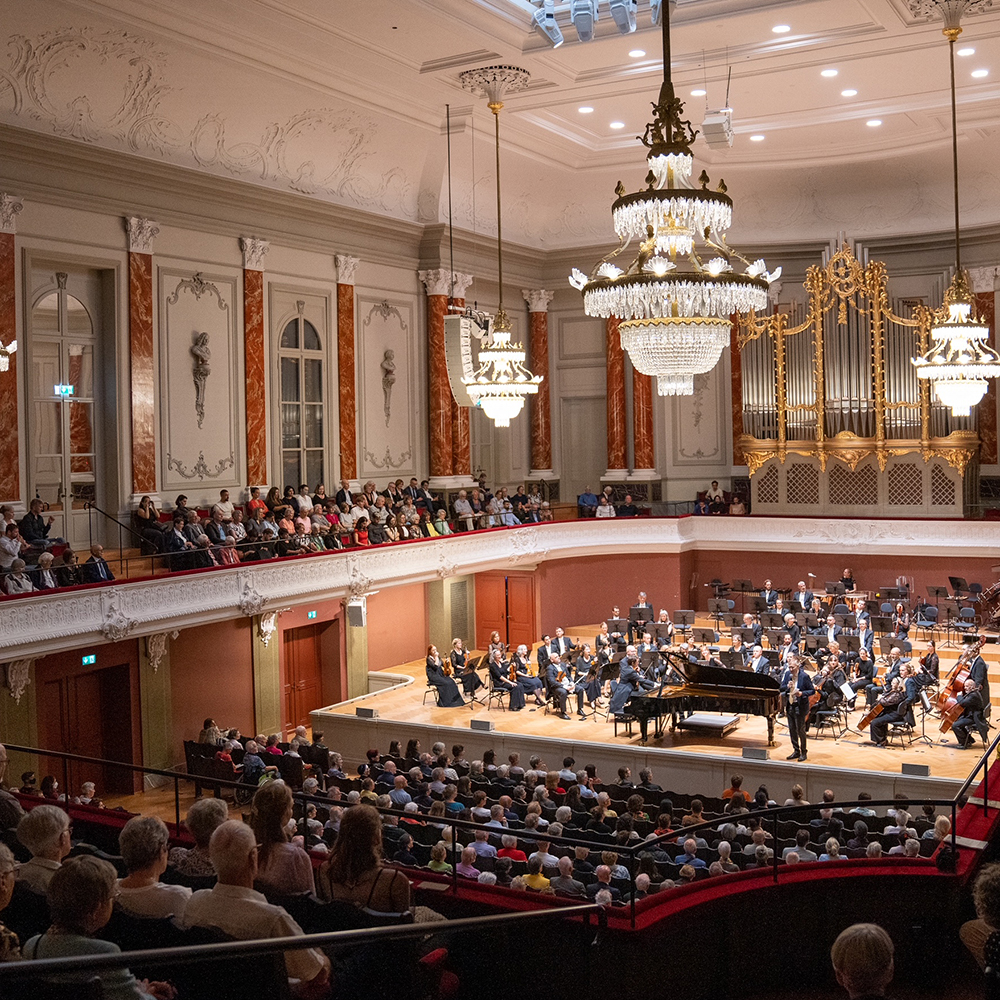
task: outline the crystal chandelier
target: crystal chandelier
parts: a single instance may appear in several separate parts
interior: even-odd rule
[[[9,371],[10,355],[16,352],[17,348],[17,342],[15,338],[5,349],[0,342],[0,372],[4,372]]]
[[[978,317],[967,273],[963,270],[961,258],[958,167],[957,110],[955,75],[955,42],[962,32],[961,19],[963,12],[989,7],[993,0],[910,0],[912,13],[929,13],[935,8],[941,12],[945,25],[943,31],[949,42],[951,81],[952,138],[956,265],[954,277],[944,295],[944,307],[931,328],[931,345],[926,354],[912,359],[918,378],[929,380],[939,401],[950,408],[953,416],[968,416],[987,392],[989,379],[1000,377],[1000,355],[988,345],[989,327]]]
[[[628,195],[619,181],[611,213],[620,245],[600,261],[589,277],[575,268],[569,282],[583,292],[585,313],[598,317],[618,316],[622,346],[639,372],[657,377],[659,395],[693,394],[693,375],[711,371],[730,342],[731,314],[767,308],[769,283],[781,275],[780,268],[769,274],[763,260],[750,261],[726,245],[724,233],[731,226],[733,203],[722,180],[715,191],[708,190],[709,176],[703,171],[696,186],[692,183],[693,159],[690,147],[698,133],[683,116],[683,103],[676,97],[670,75],[670,4],[661,13],[664,76],[653,118],[640,141],[648,148],[646,189]],[[639,244],[638,255],[623,268],[613,263],[635,239]],[[737,274],[733,261],[743,267]]]
[[[461,73],[460,78],[465,88],[480,96],[486,95],[495,122],[497,210],[497,237],[499,293],[497,314],[478,352],[479,368],[473,375],[462,379],[471,395],[478,397],[477,403],[497,427],[508,427],[511,419],[521,412],[527,395],[536,395],[543,376],[534,376],[525,366],[526,355],[522,345],[511,343],[511,325],[503,304],[503,270],[500,165],[499,115],[505,93],[523,89],[531,77],[526,70],[509,66],[491,66]]]

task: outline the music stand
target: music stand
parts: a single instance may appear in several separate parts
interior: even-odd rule
[[[750,580],[742,579],[734,579],[732,583],[732,590],[744,592],[754,591],[756,589]]]
[[[670,633],[671,625],[668,623],[655,623],[650,625],[648,630],[653,634],[654,641],[660,639],[670,641]]]
[[[837,581],[825,581],[825,587],[827,595],[836,595],[845,593],[845,591],[842,584]]]
[[[730,603],[728,599],[724,598],[710,598],[708,601],[708,611],[718,622],[724,613],[728,613]]]
[[[813,634],[806,634],[801,637],[802,644],[804,649],[810,652],[814,652],[824,644],[824,636]]]
[[[766,611],[761,614],[761,624],[766,629],[779,628],[783,628],[783,620],[782,615],[776,612],[768,612]]]
[[[730,650],[724,650],[719,653],[719,658],[723,665],[730,669],[746,670],[746,662],[741,651]]]
[[[696,617],[695,611],[687,609],[674,611],[674,620],[675,630],[684,633],[690,632],[694,624]]]
[[[745,627],[741,627],[737,629],[734,629],[734,634],[739,634],[743,640],[743,642],[751,647],[757,643],[757,640],[755,632],[753,628]]]
[[[727,612],[722,617],[722,622],[725,627],[731,629],[736,629],[742,627],[742,615],[737,612]]]
[[[936,606],[939,605],[940,601],[949,599],[950,595],[946,587],[928,586],[928,598],[933,599]]]
[[[850,629],[852,630],[857,628],[857,622],[856,617],[853,613],[845,615],[843,614],[838,614],[834,615],[835,623],[844,629]]]
[[[892,620],[891,616],[873,615],[871,618],[871,627],[874,633],[884,635],[892,631]]]
[[[963,592],[968,592],[968,582],[963,578],[949,576],[949,581],[953,589],[955,598],[957,597]]]
[[[718,635],[714,629],[698,627],[693,629],[693,641],[699,644],[713,644],[718,642]]]
[[[788,634],[783,630],[773,629],[771,630],[767,630],[766,634],[770,648],[773,650],[779,650],[783,645],[783,639],[785,634]]]
[[[639,666],[640,672],[646,672],[653,663],[660,658],[657,650],[644,650],[640,657]]]
[[[841,633],[838,639],[842,649],[849,653],[858,653],[860,649],[860,638],[856,635]]]
[[[926,717],[933,712],[932,706],[928,695],[926,689],[921,689],[918,696],[919,701],[922,709],[921,716],[921,735],[915,738],[912,742],[921,742],[930,745],[934,745],[935,741],[926,735]]]
[[[616,619],[608,619],[607,621],[609,633],[619,633],[623,635],[626,633],[628,623],[626,619],[618,618]]]

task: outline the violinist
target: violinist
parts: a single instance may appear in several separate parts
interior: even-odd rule
[[[600,625],[600,631],[595,638],[593,648],[600,657],[602,653],[610,656],[613,640],[610,633],[607,620]]]
[[[958,699],[958,703],[962,708],[962,715],[953,723],[953,730],[958,741],[959,749],[967,749],[973,744],[972,729],[977,730],[985,747],[989,742],[989,728],[983,713],[984,703],[981,693],[977,690],[975,682],[971,677],[965,681],[963,693]]]
[[[911,626],[911,619],[909,614],[905,609],[903,603],[896,603],[892,618],[892,631],[891,638],[898,640],[904,641],[908,639],[908,633]]]
[[[530,656],[526,644],[520,644],[509,662],[508,678],[519,684],[525,697],[533,694],[536,705],[541,706],[545,704],[542,694],[543,683],[540,678],[532,675],[529,670]]]
[[[573,666],[573,679],[576,684],[582,686],[588,703],[592,706],[597,702],[601,695],[601,684],[599,678],[599,665],[597,660],[592,654],[590,645],[585,643],[582,648],[582,652],[577,657]]]
[[[519,683],[511,681],[508,672],[508,667],[504,660],[502,651],[498,648],[493,650],[489,657],[488,668],[492,690],[508,691],[510,710],[514,712],[522,710],[525,706],[525,700],[524,691]]]
[[[487,652],[488,659],[492,660],[492,655],[495,650],[499,650],[503,657],[507,651],[507,646],[502,642],[499,632],[494,630],[491,634]]]
[[[550,658],[546,667],[546,679],[548,684],[550,697],[558,704],[561,719],[568,720],[570,719],[567,709],[569,694],[577,693],[578,715],[581,719],[586,717],[583,708],[583,686],[575,683],[569,676],[559,654],[553,653]]]
[[[428,648],[426,660],[426,671],[427,683],[435,687],[438,693],[438,706],[450,708],[463,706],[465,703],[454,680],[445,671],[444,665],[436,647],[432,644]]]
[[[481,700],[476,698],[476,690],[485,687],[477,672],[469,667],[467,652],[464,647],[463,642],[460,638],[454,638],[450,657],[453,676],[460,681],[466,697],[476,701]]]
[[[933,640],[927,643],[927,652],[919,659],[920,669],[918,680],[923,687],[938,683],[940,674],[940,664],[939,657],[936,651],[936,644]]]
[[[890,725],[903,723],[913,726],[915,722],[912,712],[912,706],[919,696],[919,686],[916,680],[915,671],[911,663],[904,663],[901,668],[899,676],[893,680],[892,685],[878,700],[886,709],[871,722],[871,738],[875,745],[883,748],[887,746],[887,733]]]

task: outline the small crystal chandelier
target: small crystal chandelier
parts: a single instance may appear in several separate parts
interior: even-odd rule
[[[477,403],[497,427],[509,427],[511,419],[521,412],[527,395],[537,394],[543,376],[534,376],[525,366],[526,355],[522,345],[511,343],[511,325],[503,304],[503,268],[500,169],[499,114],[503,106],[503,95],[526,87],[530,76],[524,69],[508,66],[491,66],[460,73],[463,87],[480,96],[485,95],[495,121],[497,208],[497,231],[499,296],[497,313],[478,353],[479,368],[473,375],[462,379],[470,394],[478,397]]]
[[[16,352],[17,348],[17,342],[15,338],[5,349],[0,342],[0,372],[5,372],[9,370],[10,360],[10,355]]]
[[[978,317],[968,276],[962,267],[960,235],[957,118],[955,74],[955,43],[962,31],[961,17],[966,11],[988,7],[993,0],[910,0],[912,13],[929,13],[935,7],[941,12],[945,25],[942,33],[948,38],[950,55],[956,270],[944,297],[944,307],[930,330],[932,345],[926,354],[912,359],[918,378],[929,380],[939,401],[950,408],[953,416],[970,416],[972,407],[979,403],[987,392],[989,379],[1000,377],[1000,355],[988,345],[989,327]]]
[[[659,395],[693,394],[693,375],[711,371],[730,342],[731,314],[766,309],[768,285],[780,276],[780,268],[769,274],[763,260],[750,261],[726,245],[724,233],[731,226],[733,203],[722,180],[715,191],[708,190],[709,176],[703,171],[695,188],[691,180],[693,165],[691,145],[698,133],[683,116],[683,103],[676,97],[670,75],[670,3],[661,10],[664,78],[653,118],[640,141],[648,148],[646,189],[628,195],[620,181],[611,211],[620,246],[601,260],[589,276],[574,268],[570,283],[583,292],[585,313],[602,318],[618,316],[621,342],[637,371],[656,377]],[[639,244],[639,253],[624,269],[612,262],[636,239]],[[743,265],[743,273],[735,273],[733,260]]]

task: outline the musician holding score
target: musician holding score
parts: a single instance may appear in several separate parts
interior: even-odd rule
[[[450,658],[453,670],[453,674],[461,684],[466,697],[476,701],[482,700],[476,697],[476,691],[485,686],[476,671],[469,668],[467,652],[464,647],[463,642],[460,638],[454,638],[453,647],[450,653]]]
[[[972,728],[978,732],[985,747],[989,742],[989,727],[984,717],[983,709],[984,705],[982,695],[977,689],[975,681],[971,677],[965,681],[963,694],[958,698],[957,703],[962,709],[962,714],[953,724],[953,730],[958,741],[959,749],[967,749],[971,747],[974,741],[971,733]]]
[[[546,668],[546,679],[548,683],[550,696],[557,702],[562,720],[569,720],[570,716],[567,711],[568,696],[575,693],[577,697],[577,713],[580,718],[587,718],[583,709],[584,686],[577,684],[569,677],[558,653],[551,653]]]
[[[787,667],[781,679],[781,690],[784,700],[786,718],[793,751],[786,759],[804,762],[807,758],[807,722],[810,709],[809,698],[815,691],[812,680],[802,668],[798,654],[792,654],[787,657]]]
[[[511,680],[508,673],[508,667],[503,658],[503,652],[499,649],[495,649],[490,655],[488,667],[492,688],[496,690],[504,690],[508,692],[510,710],[514,712],[522,710],[525,706],[525,695],[520,684]]]

